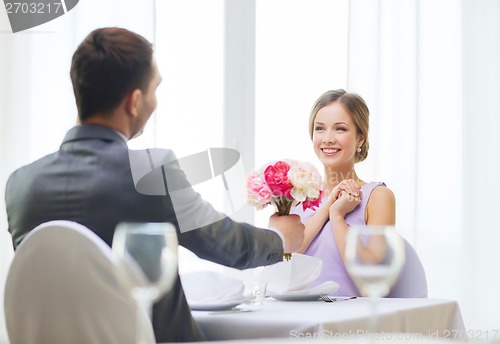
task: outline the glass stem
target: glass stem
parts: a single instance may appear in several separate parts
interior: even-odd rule
[[[370,307],[370,317],[368,327],[368,333],[372,338],[374,334],[378,332],[378,317],[377,313],[378,303],[378,298],[374,297],[369,297]]]
[[[151,309],[151,302],[145,293],[137,293],[135,297],[137,305],[136,314],[136,344],[146,344],[150,343],[146,334],[145,327],[147,325],[146,321],[150,320],[152,316]],[[144,319],[144,313],[147,313],[148,318]]]

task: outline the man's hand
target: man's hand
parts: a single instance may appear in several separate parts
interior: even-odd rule
[[[269,222],[269,227],[273,227],[279,230],[283,234],[285,241],[285,245],[284,252],[288,253],[295,252],[301,248],[304,238],[304,232],[305,228],[303,224],[302,224],[298,215],[288,215],[280,216],[276,213],[270,217]]]

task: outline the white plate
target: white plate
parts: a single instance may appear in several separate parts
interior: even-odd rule
[[[315,301],[320,299],[320,294],[269,294],[266,296],[269,296],[277,300],[284,301]]]
[[[189,304],[189,306],[191,310],[204,311],[216,311],[229,310],[241,304],[243,302],[238,302],[223,303],[217,304]]]

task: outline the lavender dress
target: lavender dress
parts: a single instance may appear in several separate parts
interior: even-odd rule
[[[341,286],[335,294],[345,296],[361,295],[358,290],[350,278],[339,253],[337,247],[330,222],[328,220],[306,250],[304,254],[317,257],[322,259],[324,263],[323,270],[317,280],[311,283],[311,287],[322,283],[326,281],[335,281]],[[427,286],[425,272],[421,263],[413,247],[405,240],[406,261],[398,280],[389,293],[388,297],[427,297]],[[350,213],[346,215],[345,220],[349,226],[366,224],[365,219],[365,212],[369,197],[374,188],[380,186],[386,186],[381,182],[371,182],[362,186],[362,199],[360,204]],[[301,205],[293,208],[291,213],[300,215],[302,223],[306,222],[314,215],[315,211],[310,209],[303,211]]]

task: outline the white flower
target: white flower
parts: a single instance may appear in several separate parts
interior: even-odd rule
[[[288,176],[293,186],[291,193],[292,197],[301,203],[307,199],[314,199],[319,197],[322,186],[322,178],[318,171],[312,164],[305,162],[299,163],[294,161],[289,163],[291,167]]]

